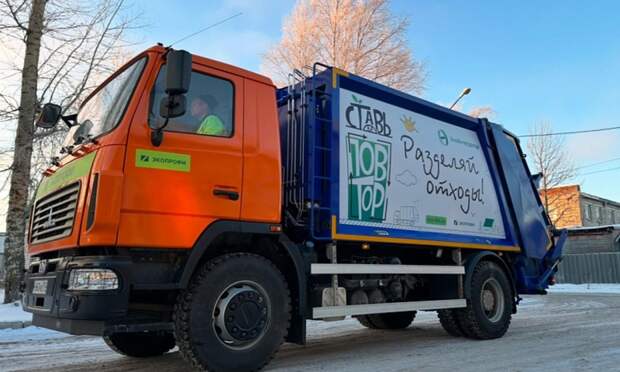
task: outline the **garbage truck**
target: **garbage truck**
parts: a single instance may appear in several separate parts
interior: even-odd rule
[[[157,45],[137,55],[94,90],[75,114],[65,115],[61,106],[48,102],[36,122],[41,131],[65,124],[69,129],[60,153],[45,172],[34,197],[27,240],[29,260],[23,285],[23,309],[32,313],[34,325],[72,334],[101,336],[113,350],[133,358],[161,355],[175,347],[194,368],[216,371],[258,370],[268,364],[283,342],[305,344],[307,319],[332,321],[353,317],[368,329],[391,330],[409,327],[418,311],[437,311],[439,323],[452,336],[491,340],[505,335],[522,294],[545,294],[559,263],[566,233],[554,229],[543,207],[518,138],[502,126],[483,119],[474,118],[319,62],[303,71],[291,71],[287,87],[278,89],[270,78],[188,52]]]

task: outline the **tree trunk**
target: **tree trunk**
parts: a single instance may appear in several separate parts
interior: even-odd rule
[[[15,141],[10,187],[7,221],[7,235],[5,243],[5,303],[18,300],[20,296],[19,286],[23,278],[25,251],[25,240],[28,211],[28,193],[29,187],[34,128],[33,124],[37,105],[37,88],[39,56],[43,27],[43,23],[46,0],[33,0],[26,36],[26,46],[22,72],[20,106]]]

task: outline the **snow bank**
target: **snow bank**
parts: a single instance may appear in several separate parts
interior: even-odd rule
[[[32,320],[32,314],[23,311],[20,302],[16,302],[7,304],[1,304],[4,300],[4,290],[0,290],[0,323],[5,322],[28,322]]]
[[[0,348],[3,343],[11,343],[27,341],[44,340],[63,338],[67,337],[71,337],[71,335],[34,326],[29,326],[25,328],[10,329],[0,329]]]
[[[557,284],[553,286],[550,286],[548,290],[549,293],[601,293],[620,294],[620,284]]]

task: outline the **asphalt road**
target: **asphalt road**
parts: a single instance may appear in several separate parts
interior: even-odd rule
[[[606,371],[620,370],[620,294],[552,294],[547,296],[527,297],[516,315],[506,336],[499,340],[477,341],[450,337],[441,328],[434,312],[421,313],[410,328],[400,331],[380,331],[364,329],[353,318],[338,322],[309,322],[309,343],[305,346],[285,345],[266,370],[271,371],[444,371],[516,371],[555,370],[569,371],[596,370]],[[187,367],[176,350],[161,357],[145,360],[132,359],[115,354],[98,338],[79,336],[64,337],[50,332],[33,332],[33,337],[16,337],[0,340],[0,371],[81,371],[86,370],[109,371],[186,371]]]

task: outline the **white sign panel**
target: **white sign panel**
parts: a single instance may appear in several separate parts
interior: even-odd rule
[[[339,137],[340,155],[339,224],[375,227],[382,230],[387,229],[426,231],[497,238],[506,238],[496,193],[476,132],[450,124],[344,89],[340,89],[340,132]]]

